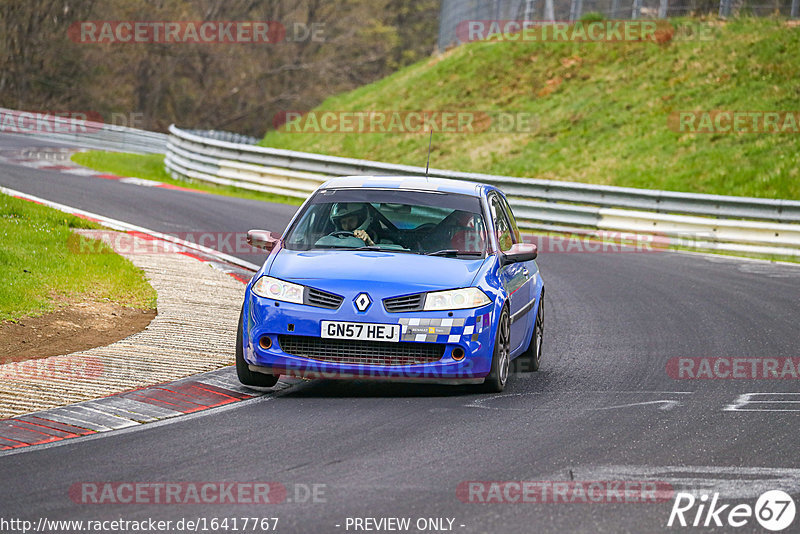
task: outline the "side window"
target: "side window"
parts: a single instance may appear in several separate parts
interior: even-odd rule
[[[489,202],[492,216],[494,223],[498,245],[501,251],[506,252],[511,249],[514,242],[512,236],[512,231],[503,207],[497,195],[491,195]]]
[[[500,196],[503,205],[510,221],[511,227],[513,234],[515,243],[521,243],[522,241],[521,235],[516,221],[512,211],[506,199],[501,197]]]

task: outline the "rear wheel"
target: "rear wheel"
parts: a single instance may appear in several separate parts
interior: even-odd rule
[[[544,320],[544,291],[543,289],[540,299],[531,340],[528,348],[520,357],[527,365],[528,370],[535,372],[539,370],[542,351],[543,330]]]
[[[243,356],[243,325],[244,313],[242,308],[238,324],[235,358],[237,375],[240,382],[245,386],[262,387],[272,387],[278,382],[279,376],[252,372],[249,368]]]
[[[510,360],[510,318],[507,308],[504,307],[499,318],[495,340],[495,345],[490,373],[480,387],[481,391],[493,393],[497,393],[502,392],[506,385],[509,376]]]

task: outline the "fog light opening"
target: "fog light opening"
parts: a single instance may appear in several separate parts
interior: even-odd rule
[[[451,355],[454,360],[459,361],[463,360],[465,356],[465,352],[463,348],[459,347],[455,347],[452,351]]]
[[[272,341],[270,337],[268,336],[262,336],[259,341],[259,345],[262,349],[266,350],[270,349],[272,345]]]

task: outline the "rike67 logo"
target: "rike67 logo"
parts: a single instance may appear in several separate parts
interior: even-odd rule
[[[677,494],[666,526],[719,527],[727,526],[735,528],[745,526],[755,517],[756,521],[766,530],[777,532],[785,529],[793,523],[796,510],[795,503],[791,496],[782,490],[770,490],[760,495],[755,504],[754,508],[744,503],[734,505],[730,504],[718,504],[719,494],[715,492],[710,501],[708,494],[703,494],[698,498],[689,493],[679,492]]]

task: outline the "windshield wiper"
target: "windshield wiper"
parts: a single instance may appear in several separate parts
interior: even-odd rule
[[[426,255],[433,256],[454,256],[461,255],[478,256],[482,256],[484,252],[478,251],[463,251],[455,249],[445,249],[434,252],[426,253]]]

